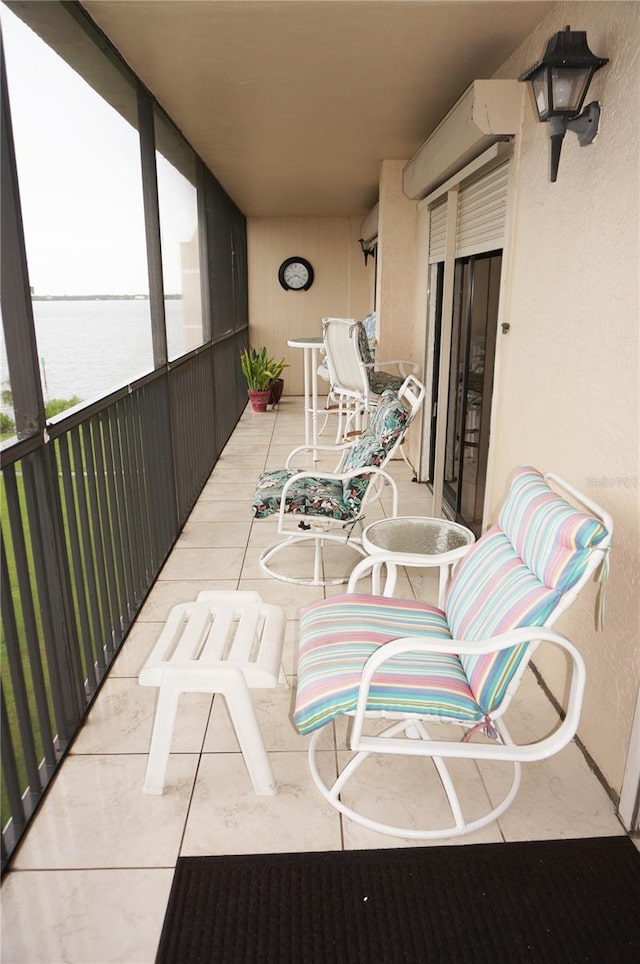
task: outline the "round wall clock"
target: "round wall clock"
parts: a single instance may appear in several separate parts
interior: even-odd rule
[[[308,290],[312,285],[314,278],[314,273],[313,268],[309,261],[299,256],[295,256],[289,258],[282,262],[278,272],[278,279],[281,286],[286,290]]]

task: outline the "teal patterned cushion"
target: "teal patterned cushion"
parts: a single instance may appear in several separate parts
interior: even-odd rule
[[[362,361],[366,364],[373,364],[373,359],[366,330],[362,322],[357,322],[356,326],[359,350]]]
[[[385,458],[388,448],[383,439],[376,437],[370,431],[365,431],[363,435],[356,441],[346,455],[342,471],[345,472],[370,466],[379,466]],[[394,435],[397,439],[398,432]]]
[[[307,476],[292,484],[287,494],[286,503],[288,512],[304,515],[318,515],[345,521],[352,519],[357,513],[359,502],[355,496],[349,501],[345,500],[341,481]],[[279,511],[284,485],[293,475],[297,474],[297,470],[282,469],[263,473],[259,476],[252,504],[255,519],[265,518]]]
[[[409,411],[394,391],[389,391],[384,394],[378,407],[372,416],[369,425],[363,434],[353,445],[347,454],[342,468],[343,472],[373,466],[378,467],[382,465],[409,421]],[[344,482],[344,500],[350,504],[361,504],[370,480],[370,475],[360,475]]]
[[[367,368],[367,376],[370,390],[375,394],[380,395],[387,389],[391,389],[397,392],[403,383],[404,379],[384,371],[377,371],[373,368]],[[364,326],[362,322],[356,323],[359,349],[361,358],[365,365],[373,365],[374,361],[371,351],[368,337]]]
[[[370,474],[364,473],[344,481],[307,476],[292,485],[287,494],[286,502],[288,511],[293,513],[324,516],[343,521],[350,521],[357,517],[371,478]],[[348,452],[341,471],[345,473],[370,466],[379,467],[384,461],[393,446],[409,421],[409,411],[394,391],[388,391],[383,396],[364,434],[354,444]],[[254,518],[265,518],[279,511],[284,484],[300,470],[281,469],[263,473],[259,476],[252,504]]]
[[[368,369],[368,377],[369,387],[374,394],[380,394],[388,389],[399,390],[404,380],[402,377],[395,376],[385,371],[377,371],[373,369]]]
[[[368,430],[377,436],[382,436],[389,432],[397,430],[403,430],[409,425],[411,418],[408,408],[399,398],[396,390],[388,389],[383,394],[376,409],[371,417]]]

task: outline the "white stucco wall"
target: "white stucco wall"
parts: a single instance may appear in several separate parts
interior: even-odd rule
[[[363,318],[371,309],[371,294],[374,265],[373,260],[365,267],[359,243],[361,216],[338,218],[301,217],[297,218],[248,218],[247,223],[249,315],[251,343],[256,347],[266,345],[269,353],[277,357],[285,357],[289,366],[284,372],[285,394],[298,395],[303,393],[303,351],[287,346],[288,339],[322,336],[321,320],[323,316]],[[298,254],[308,259],[314,268],[315,279],[309,291],[286,292],[278,283],[278,268],[285,259]],[[326,390],[326,383],[320,380],[319,389]]]
[[[420,295],[417,281],[419,250],[416,242],[417,220],[417,204],[404,195],[402,177],[406,160],[385,160],[380,164],[377,267],[376,276],[376,300],[378,340],[377,357],[379,361],[402,359],[423,365],[424,334],[416,341],[416,300]],[[418,465],[420,445],[420,421],[416,420],[410,429],[404,449],[412,465]]]
[[[398,358],[422,361],[413,357],[413,334],[415,319],[416,270],[417,257],[416,236],[417,205],[403,194],[402,173],[407,160],[384,160],[380,167],[379,196],[379,241],[377,259],[377,305],[379,347],[378,358],[383,359]]]
[[[556,626],[577,644],[587,661],[588,681],[586,699],[579,735],[615,792],[620,791],[640,672],[640,583],[639,395],[640,134],[640,6],[636,3],[594,3],[561,3],[499,71],[498,77],[514,77],[540,57],[550,36],[566,26],[587,31],[588,45],[596,55],[610,57],[609,65],[596,74],[586,100],[598,99],[602,109],[599,132],[593,145],[581,149],[574,134],[565,135],[557,183],[548,181],[548,126],[537,122],[532,104],[526,99],[520,135],[515,143],[516,186],[508,267],[510,274],[504,311],[512,330],[503,338],[494,402],[490,503],[499,506],[512,469],[523,462],[558,473],[605,507],[614,517],[615,529],[604,633],[594,629],[595,586],[591,586]],[[537,662],[558,698],[563,700],[564,667],[541,654]]]

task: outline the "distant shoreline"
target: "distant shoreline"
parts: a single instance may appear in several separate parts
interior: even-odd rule
[[[91,295],[31,295],[32,301],[98,301],[149,300],[149,294],[128,294],[122,295],[100,294],[93,294]],[[183,295],[179,294],[167,294],[164,296],[166,300],[181,300]]]

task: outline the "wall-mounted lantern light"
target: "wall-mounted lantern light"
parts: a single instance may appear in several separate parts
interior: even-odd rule
[[[571,130],[578,135],[580,146],[588,146],[597,134],[600,111],[599,104],[594,101],[581,111],[593,74],[608,63],[608,58],[596,57],[588,48],[585,31],[573,31],[567,26],[565,30],[557,33],[549,40],[543,57],[520,76],[519,81],[531,81],[534,102],[539,121],[548,122],[551,144],[550,167],[550,181],[556,181],[562,143],[566,130]]]
[[[374,256],[376,248],[375,244],[373,245],[366,241],[362,238],[360,238],[359,241],[364,258],[364,262],[365,266],[367,265],[369,256]]]

